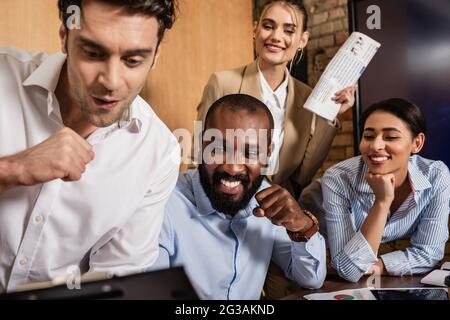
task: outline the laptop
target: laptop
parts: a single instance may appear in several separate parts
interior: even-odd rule
[[[450,300],[450,297],[447,289],[441,288],[431,288],[424,287],[420,288],[410,288],[400,289],[402,288],[394,289],[379,289],[371,290],[372,294],[376,297],[377,300],[434,300],[443,300],[447,301]]]
[[[0,300],[87,300],[91,299],[136,300],[198,300],[199,298],[196,292],[182,267],[177,267],[169,269],[160,270],[137,274],[120,277],[113,277],[109,279],[82,283],[80,285],[80,289],[69,289],[66,284],[48,288],[17,292],[8,293],[0,295]]]

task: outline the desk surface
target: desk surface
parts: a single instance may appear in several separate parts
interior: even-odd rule
[[[313,290],[302,289],[282,299],[283,300],[294,300],[303,299],[303,296],[312,293],[322,293],[331,292],[349,289],[356,289],[369,287],[390,288],[404,288],[425,287],[420,282],[423,276],[412,276],[396,277],[384,276],[380,278],[380,282],[378,284],[367,276],[363,277],[359,282],[355,283],[348,282],[335,275],[328,275],[321,289]]]

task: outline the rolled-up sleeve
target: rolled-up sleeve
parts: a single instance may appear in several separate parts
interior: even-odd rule
[[[411,271],[406,253],[405,251],[398,250],[396,251],[390,252],[381,256],[385,268],[389,275],[398,276],[408,275],[412,274]]]
[[[326,276],[326,250],[324,238],[318,232],[306,242],[295,242],[291,241],[284,228],[279,227],[276,233],[276,239],[274,246],[273,254],[272,258],[277,265],[281,267],[287,277],[293,280],[302,287],[314,289],[322,286]]]
[[[411,247],[404,250],[395,251],[381,256],[387,272],[391,275],[397,276],[417,274],[427,272],[434,268],[444,255],[445,245],[449,235],[448,227],[450,192],[450,175],[447,168],[443,168],[442,171],[434,183],[434,191],[431,199],[421,215],[419,223],[411,238]]]
[[[345,245],[343,249],[339,251],[339,253],[333,256],[332,261],[333,266],[337,270],[339,275],[345,279],[352,282],[357,282],[372,266],[377,261],[377,257],[366,240],[362,233],[358,231]]]
[[[370,268],[377,260],[377,256],[372,250],[364,236],[356,228],[351,212],[350,196],[347,194],[348,190],[339,176],[330,174],[325,174],[322,181],[323,201],[323,205],[326,216],[328,235],[328,242],[332,259],[332,265],[341,277],[352,282],[357,282]]]

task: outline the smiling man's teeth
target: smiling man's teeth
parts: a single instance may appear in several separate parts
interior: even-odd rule
[[[222,178],[221,183],[227,187],[234,188],[240,185],[242,183],[239,181],[228,181],[223,179]]]
[[[388,160],[388,157],[372,157],[370,158],[374,161],[381,162],[379,161],[384,161]]]

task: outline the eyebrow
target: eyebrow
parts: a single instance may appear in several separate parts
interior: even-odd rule
[[[262,21],[264,24],[264,22],[268,22],[274,24],[275,24],[277,23],[273,20],[268,18],[264,18]],[[283,25],[283,26],[288,27],[295,27],[296,29],[297,25],[293,23],[286,23],[284,24]]]
[[[84,46],[88,46],[96,49],[103,52],[109,53],[108,49],[102,45],[94,41],[89,39],[82,36],[79,36],[77,40],[76,41],[80,43],[80,45]],[[140,55],[144,56],[149,55],[153,52],[153,48],[141,48],[137,49],[131,49],[124,52],[123,55],[128,56]]]
[[[382,131],[384,132],[395,131],[401,133],[401,131],[396,128],[392,128],[394,127],[390,128],[383,128]],[[373,128],[365,128],[364,131],[368,131],[372,132],[377,131]]]

